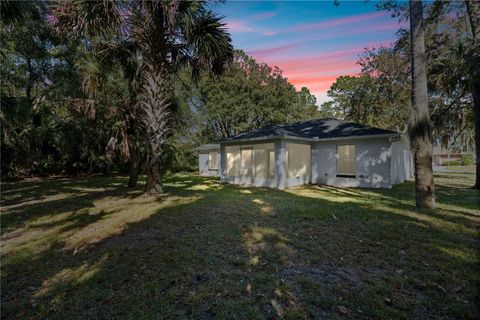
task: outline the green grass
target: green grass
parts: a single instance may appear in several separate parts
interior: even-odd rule
[[[465,172],[435,175],[438,207],[432,212],[414,208],[413,182],[407,182],[388,190],[360,189],[308,186],[285,190],[241,187],[221,184],[215,179],[189,175],[168,176],[166,183],[166,195],[159,198],[142,196],[141,189],[125,189],[126,177],[31,180],[2,184],[1,239],[1,317],[7,319],[229,319],[233,318],[246,319],[479,319],[479,239],[480,213],[479,192],[468,188],[473,184],[473,175]]]

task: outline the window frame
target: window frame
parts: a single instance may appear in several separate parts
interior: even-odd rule
[[[336,177],[355,178],[356,178],[356,145],[354,144],[341,144],[343,145],[338,145],[336,146],[337,160]],[[339,148],[341,148],[342,147],[353,147],[353,173],[340,172],[339,168],[340,160],[340,155]]]

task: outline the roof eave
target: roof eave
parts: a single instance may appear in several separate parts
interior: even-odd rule
[[[381,134],[353,136],[340,137],[324,138],[320,139],[312,138],[308,138],[286,135],[273,135],[258,137],[247,138],[243,139],[227,140],[220,141],[217,143],[224,144],[232,143],[251,142],[269,140],[287,139],[292,140],[304,141],[309,142],[316,142],[338,140],[363,139],[378,138],[387,138],[400,136],[400,133],[396,133],[392,132],[392,133]]]
[[[394,132],[390,133],[381,134],[365,135],[358,135],[354,136],[336,137],[329,138],[315,139],[310,139],[313,141],[319,142],[323,141],[342,140],[361,139],[382,138],[387,138],[396,137],[400,136],[400,133],[397,133]]]
[[[266,136],[256,137],[239,139],[231,140],[224,140],[218,142],[221,144],[233,143],[242,142],[261,141],[264,140],[275,140],[282,139],[283,136],[275,135],[270,135]]]
[[[198,151],[207,150],[213,150],[221,148],[219,144],[213,144],[211,145],[200,146],[194,149]]]

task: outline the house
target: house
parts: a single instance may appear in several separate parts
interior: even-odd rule
[[[474,163],[473,159],[475,158],[474,153],[467,150],[454,150],[446,148],[438,145],[433,147],[433,156],[432,154],[433,161],[433,165],[439,166],[446,165],[465,165],[469,163],[472,164]]]
[[[234,184],[274,187],[281,189],[302,184],[321,184],[337,186],[383,188],[388,188],[405,180],[412,175],[412,160],[408,140],[399,133],[335,119],[320,119],[284,125],[273,125],[250,131],[241,133],[219,142],[218,145],[207,145],[199,147],[200,174],[219,175],[222,181]]]

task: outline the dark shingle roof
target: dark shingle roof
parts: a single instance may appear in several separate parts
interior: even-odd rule
[[[318,139],[339,138],[376,135],[395,134],[397,133],[393,131],[371,127],[355,123],[351,123],[340,120],[326,118],[328,119],[319,119],[283,125],[273,125],[237,134],[224,140],[224,142],[241,140],[258,139],[266,137],[272,138],[279,137],[292,137],[308,139]]]

